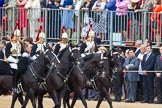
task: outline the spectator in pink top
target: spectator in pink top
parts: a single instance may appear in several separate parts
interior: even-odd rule
[[[117,6],[116,12],[117,10],[116,15],[120,15],[118,16],[123,15],[127,15],[127,12],[125,11],[128,11],[128,5],[130,2],[130,0],[116,0],[116,8]]]
[[[116,0],[116,8],[117,6],[116,13],[116,28],[117,32],[122,32],[124,37],[123,38],[125,41],[126,39],[126,38],[127,32],[126,34],[127,26],[127,15],[128,11],[127,13],[128,9],[128,5],[130,2],[130,0]]]

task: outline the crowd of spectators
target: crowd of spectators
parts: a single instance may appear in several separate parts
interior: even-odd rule
[[[150,21],[156,26],[153,27],[156,34],[156,46],[160,46],[160,41],[161,37],[160,37],[162,25],[161,26],[160,14],[151,14],[151,16],[146,19],[144,17],[138,18],[140,17],[139,13],[146,12],[162,12],[162,0],[154,0],[154,2],[151,0],[86,0],[84,3],[84,0],[81,0],[80,9],[86,11],[83,16],[87,15],[88,18],[83,18],[85,26],[89,24],[89,18],[91,18],[95,21],[94,25],[92,29],[94,30],[96,34],[100,34],[100,38],[104,40],[103,35],[107,33],[108,27],[110,23],[110,14],[106,14],[104,18],[103,10],[114,11],[118,11],[113,14],[113,28],[112,27],[113,32],[122,32],[125,41],[127,33],[128,9],[134,12],[134,16],[131,16],[133,25],[138,25],[132,27],[135,33],[133,37],[140,35],[138,28],[141,20],[142,20],[142,23]],[[70,34],[71,30],[75,28],[73,13],[71,10],[76,6],[79,1],[67,0],[8,0],[0,0],[0,6],[5,8],[7,10],[8,26],[8,30],[10,34],[14,29],[13,21],[18,20],[19,24],[19,28],[22,32],[22,36],[26,38],[26,37],[30,36],[31,38],[29,40],[33,39],[35,41],[39,27],[38,22],[41,17],[42,17],[40,8],[44,9],[45,7],[48,11],[47,18],[48,19],[47,24],[47,38],[51,33],[51,32],[59,34],[62,26],[66,32]],[[124,72],[124,76],[126,84],[126,93],[128,97],[125,102],[136,102],[136,90],[137,92],[137,96],[141,96],[144,103],[154,103],[154,79],[156,75],[158,90],[158,101],[155,103],[162,103],[162,90],[161,88],[162,82],[160,78],[162,73],[156,73],[162,69],[159,64],[162,62],[160,56],[155,57],[152,51],[152,45],[148,43],[150,41],[146,39],[146,43],[142,44],[137,40],[136,43],[137,50],[135,52],[132,48],[126,52],[127,56],[123,66],[125,68]],[[62,10],[63,16],[51,16],[50,9],[58,9]],[[114,93],[118,96],[115,96],[115,101],[121,101],[122,95],[122,84],[116,89],[120,89],[118,92],[120,93]],[[0,46],[0,59],[4,59],[3,50],[5,47],[5,42],[1,41]],[[31,52],[31,43],[25,47],[27,51]],[[16,13],[11,9],[16,7],[17,5],[20,10]],[[101,14],[91,14],[90,10],[96,11]],[[2,8],[0,11],[0,22],[2,22]],[[96,20],[93,16],[99,17],[102,16],[101,20]],[[13,15],[18,16],[16,20],[11,16]],[[27,32],[29,28],[30,33],[28,36]],[[120,83],[122,83],[122,79],[117,81]],[[117,76],[122,77],[123,73]],[[2,28],[0,26],[0,32],[2,32]],[[146,30],[143,26],[142,31]],[[162,55],[161,47],[159,49]],[[51,26],[51,24],[52,24],[58,27]],[[26,40],[28,43],[28,37]],[[119,29],[116,31],[114,30]],[[54,30],[51,29],[54,28]]]
[[[158,55],[157,57],[152,48],[152,44],[150,40],[148,39],[147,38],[143,44],[141,40],[137,40],[135,44],[136,50],[132,49],[128,49],[123,57],[125,58],[125,63],[124,61],[123,66],[124,70],[120,73],[116,73],[117,81],[119,83],[113,83],[115,84],[114,86],[116,90],[115,91],[115,97],[114,101],[119,102],[123,99],[125,99],[123,100],[127,103],[133,103],[137,101],[141,101],[141,103],[147,103],[151,104],[154,103],[158,104],[162,104],[162,76],[161,72],[162,68],[161,62],[162,64],[162,47],[159,48],[159,51],[160,55]],[[123,93],[122,89],[124,89],[126,96],[122,99]],[[155,95],[154,93],[158,94],[157,95],[157,99],[158,100],[154,101]],[[122,86],[123,84],[125,87],[125,88]],[[155,87],[155,83],[157,84]],[[155,88],[157,88],[157,92],[156,90]]]
[[[142,36],[147,38],[149,33],[150,36],[150,26],[145,28],[145,24],[149,24],[150,23],[155,35],[156,39],[156,46],[160,46],[161,34],[161,25],[160,14],[156,13],[152,13],[146,16],[147,19],[144,19],[143,12],[161,12],[162,10],[161,0],[117,0],[70,0],[0,0],[0,7],[4,7],[5,11],[2,9],[0,9],[0,23],[1,21],[0,32],[2,36],[2,22],[3,24],[2,18],[4,15],[7,16],[8,26],[7,30],[9,35],[13,32],[14,27],[17,21],[19,22],[19,28],[22,32],[22,36],[26,38],[26,37],[31,36],[35,41],[38,32],[39,26],[39,22],[42,17],[45,17],[46,25],[47,26],[43,25],[44,28],[43,31],[47,31],[47,38],[55,37],[59,38],[61,34],[60,35],[62,27],[69,35],[71,39],[72,31],[77,32],[76,27],[78,23],[76,23],[78,14],[73,11],[68,11],[71,10],[76,9],[77,6],[79,9],[84,11],[83,14],[83,18],[81,18],[80,25],[81,29],[82,29],[90,24],[90,19],[94,20],[93,21],[93,26],[92,28],[98,36],[100,36],[101,40],[108,39],[110,34],[110,29],[112,28],[112,32],[117,32],[122,33],[122,37],[124,41],[129,38],[138,39]],[[108,13],[105,12],[105,10],[114,11],[113,14],[112,27],[110,25],[112,16]],[[59,12],[57,11],[51,11],[51,9],[56,9],[63,10]],[[127,26],[129,21],[130,18],[131,24],[130,28]],[[80,36],[86,37],[86,35],[82,35],[85,33],[81,33]],[[17,7],[17,12],[12,10]],[[142,30],[140,30],[140,23],[142,26]],[[47,8],[47,11],[42,10]],[[48,12],[46,17],[45,12]],[[130,15],[129,16],[128,11],[130,11]],[[87,28],[86,32],[89,30]]]
[[[19,28],[22,32],[22,36],[26,38],[27,36],[31,37],[30,39],[26,39],[27,41],[32,39],[35,41],[38,32],[39,20],[42,16],[41,8],[48,10],[47,17],[47,38],[52,32],[60,35],[61,30],[62,26],[66,32],[70,35],[71,30],[75,28],[76,22],[74,22],[75,17],[73,11],[68,11],[75,8],[75,6],[79,6],[76,4],[79,3],[80,10],[84,11],[83,20],[81,25],[81,29],[85,26],[89,25],[90,23],[89,19],[92,18],[94,22],[92,28],[96,34],[100,35],[100,39],[104,39],[104,35],[108,32],[110,23],[113,23],[112,30],[114,32],[122,32],[123,36],[123,40],[127,40],[128,30],[127,24],[128,22],[128,16],[131,20],[131,26],[130,33],[133,38],[140,37],[140,23],[142,23],[142,34],[144,30],[145,31],[144,25],[145,27],[150,21],[156,37],[156,46],[160,46],[162,31],[162,18],[160,13],[162,12],[162,1],[160,0],[100,0],[77,0],[79,1],[71,0],[0,0],[0,32],[2,36],[2,18],[4,14],[2,8],[6,9],[7,13],[6,13],[8,21],[8,31],[10,36],[14,29],[14,24],[17,20],[19,23]],[[145,91],[145,92],[137,94],[144,95],[141,97],[145,100],[142,102],[146,102],[153,103],[153,90],[155,74],[156,73],[146,72],[154,70],[153,67],[157,68],[158,64],[154,62],[156,61],[154,55],[152,61],[146,62],[142,62],[144,57],[145,61],[150,60],[146,57],[146,53],[150,54],[152,49],[150,45],[147,47],[146,43],[151,40],[148,39],[143,45],[137,45],[139,43],[137,40],[136,46],[141,51],[138,56],[137,51],[132,50],[128,50],[127,54],[128,54],[127,58],[135,58],[132,62],[139,65],[138,69],[136,68],[134,69],[141,71],[139,70],[147,71],[138,74],[139,78],[135,79],[131,78],[131,80],[128,78],[125,79],[127,86],[127,90],[128,100],[125,102],[134,102],[136,98],[135,94],[135,90],[140,91]],[[5,42],[1,41],[0,46],[0,59],[4,59],[3,50],[5,47]],[[118,11],[113,13],[113,22],[110,22],[110,14],[108,13],[105,14],[104,10],[113,11]],[[125,74],[127,70],[131,71],[129,67],[131,63],[130,64],[128,59],[124,64],[125,68]],[[147,20],[146,18],[140,14],[144,12],[159,12],[157,13],[152,13],[146,16]],[[118,95],[115,100],[117,101],[121,101],[121,93],[115,93]],[[60,16],[60,12],[56,11],[54,13],[49,10],[56,9],[62,10],[62,16]],[[27,43],[26,50],[30,52],[32,45]],[[162,99],[159,94],[158,102],[162,103]],[[147,69],[146,64],[151,65],[151,64],[156,66],[148,66],[152,69]],[[13,11],[13,7],[14,8],[18,7],[19,11]],[[131,11],[131,15],[129,16],[127,11]],[[149,34],[148,30],[144,33]],[[145,34],[141,35],[144,36],[148,36]],[[30,30],[29,34],[26,32]],[[94,13],[90,12],[94,10]],[[136,89],[140,87],[140,90]],[[160,81],[158,78],[157,82]],[[146,28],[149,29],[150,26]],[[122,86],[120,83],[120,87]],[[120,92],[122,89],[120,88]]]

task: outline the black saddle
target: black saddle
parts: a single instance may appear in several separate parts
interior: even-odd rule
[[[9,64],[9,63],[6,62],[2,60],[0,60],[0,75],[13,75],[13,73]]]

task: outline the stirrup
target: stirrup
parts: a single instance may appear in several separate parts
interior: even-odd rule
[[[86,84],[88,87],[93,87],[92,81],[88,80],[87,79]]]
[[[13,92],[17,93],[17,88],[12,88]]]
[[[22,91],[21,90],[17,88],[14,88],[12,89],[13,91],[14,92],[18,94]]]

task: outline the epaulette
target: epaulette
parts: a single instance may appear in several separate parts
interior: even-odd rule
[[[33,44],[37,44],[37,42],[33,42]]]
[[[10,43],[12,41],[6,41],[6,44]]]

